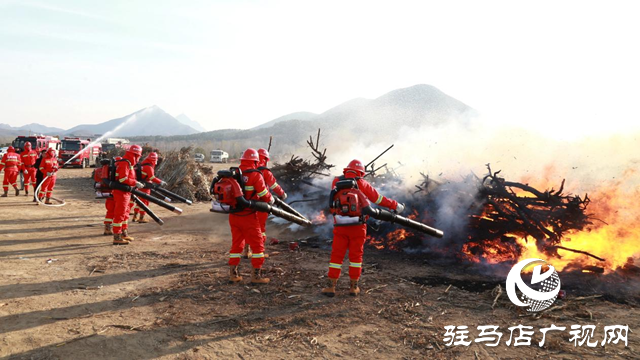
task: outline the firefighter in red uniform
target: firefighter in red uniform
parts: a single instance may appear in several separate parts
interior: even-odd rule
[[[266,149],[260,148],[258,152],[260,160],[258,168],[263,176],[265,184],[270,191],[282,200],[286,200],[287,195],[280,185],[278,184],[276,179],[271,171],[267,166],[270,159],[269,153]],[[267,238],[266,233],[266,224],[269,214],[264,212],[257,212],[265,245]],[[245,248],[245,253],[249,252],[248,244]]]
[[[21,166],[20,155],[16,153],[13,146],[9,146],[7,153],[3,155],[2,159],[0,162],[0,171],[4,170],[3,188],[4,192],[2,197],[8,197],[8,185],[12,185],[15,190],[15,195],[18,196],[19,194],[19,190],[17,184],[17,179]]]
[[[334,236],[328,274],[329,284],[327,288],[322,289],[323,294],[331,297],[335,296],[336,284],[340,275],[344,257],[348,250],[350,285],[350,295],[357,296],[360,292],[358,282],[361,274],[364,242],[366,238],[366,218],[362,215],[358,217],[346,217],[334,214]],[[375,188],[362,178],[365,174],[365,168],[359,160],[352,160],[344,170],[344,175],[333,180],[332,188],[336,187],[337,182],[344,179],[352,179],[356,181],[358,190],[370,201],[380,206],[386,207],[399,213],[404,210],[404,205],[398,203],[379,194]]]
[[[58,162],[56,156],[55,150],[53,148],[49,148],[46,153],[45,156],[41,162],[39,169],[45,179],[41,185],[40,192],[37,196],[41,199],[44,197],[46,198],[45,204],[51,204],[50,199],[52,192],[56,182],[56,173],[58,170]]]
[[[26,142],[24,146],[25,150],[21,153],[22,169],[24,176],[24,184],[25,196],[28,196],[29,190],[29,186],[32,186],[35,192],[36,183],[36,179],[37,169],[35,165],[38,155],[37,151],[32,150],[32,146],[30,142]]]
[[[107,236],[109,235],[113,235],[112,225],[114,216],[115,203],[113,198],[112,189],[105,186],[105,182],[108,181],[109,171],[109,164],[104,164],[100,169],[96,169],[95,176],[94,180],[98,183],[102,184],[99,191],[105,194],[111,194],[111,196],[105,198],[105,202],[106,214],[103,222],[104,224],[104,228],[103,235]],[[121,160],[122,158],[118,156],[113,159],[115,161]]]
[[[114,238],[113,245],[126,245],[135,239],[128,235],[128,226],[127,221],[129,216],[131,192],[114,189],[112,191],[115,206],[114,207],[113,230]],[[115,181],[128,186],[134,186],[141,190],[144,186],[142,183],[136,181],[136,176],[134,168],[141,156],[142,152],[142,148],[138,145],[132,145],[126,152],[124,156],[121,160],[116,162],[115,177]]]
[[[261,271],[264,261],[264,243],[260,224],[257,212],[250,209],[246,209],[239,212],[229,214],[229,220],[232,236],[232,243],[229,262],[230,270],[230,282],[238,282],[242,280],[238,272],[238,268],[245,243],[248,243],[253,253],[251,259],[253,269],[252,274],[251,282],[255,284],[267,284],[271,280],[263,276]],[[259,161],[259,157],[258,152],[254,149],[247,149],[243,154],[241,158],[240,170],[242,171],[244,186],[243,190],[245,199],[250,200],[263,201],[272,204],[274,200],[266,187],[262,176],[257,168]]]
[[[140,173],[141,177],[139,180],[143,182],[148,182],[158,184],[162,186],[167,185],[164,181],[156,177],[155,176],[155,169],[158,160],[158,156],[156,152],[151,152],[140,165],[141,171]],[[145,217],[146,214],[144,210],[136,206],[134,210],[134,215],[131,222],[145,223],[149,222]],[[140,190],[140,191],[150,195],[152,189],[146,188]],[[149,205],[149,201],[145,199],[141,198],[141,201],[148,206]],[[139,213],[139,219],[136,219]]]

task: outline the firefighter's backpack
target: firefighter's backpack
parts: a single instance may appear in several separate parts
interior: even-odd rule
[[[365,205],[366,199],[363,193],[358,188],[357,179],[349,179],[341,178],[336,184],[335,188],[331,191],[330,198],[330,210],[332,214],[337,215],[351,217],[362,217],[362,209]]]

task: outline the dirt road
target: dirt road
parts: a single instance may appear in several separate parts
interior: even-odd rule
[[[268,247],[267,267],[273,283],[260,287],[248,285],[248,261],[243,259],[244,284],[228,285],[226,261],[230,240],[226,216],[208,213],[209,203],[185,207],[181,217],[157,208],[166,223],[162,228],[153,223],[131,225],[131,234],[137,238],[130,246],[112,247],[110,237],[102,236],[103,201],[94,199],[89,176],[91,170],[65,169],[61,171],[55,193],[69,204],[60,208],[36,206],[25,196],[0,199],[0,357],[15,359],[132,359],[367,358],[383,359],[464,358],[470,359],[555,357],[562,358],[640,358],[640,311],[633,305],[607,302],[599,298],[578,299],[570,293],[560,308],[535,319],[517,312],[503,293],[492,310],[495,284],[478,275],[476,282],[470,270],[425,264],[424,259],[366,250],[361,297],[348,297],[347,279],[340,279],[340,295],[330,300],[318,294],[324,282],[329,253],[325,242],[303,246],[300,251],[289,251],[286,243],[312,233],[291,233],[283,227],[269,226],[268,235],[281,239],[281,244]],[[574,324],[597,324],[595,339],[601,341],[603,325],[628,324],[631,328],[628,346],[612,344],[602,347],[576,347],[569,339],[569,327]],[[499,325],[504,335],[499,347],[490,347],[473,342],[468,346],[444,346],[445,325],[468,325],[472,342],[478,325]],[[521,324],[535,327],[532,346],[506,347],[510,327]],[[542,337],[538,330],[551,324],[568,327],[566,332],[549,333],[544,347],[537,346]]]

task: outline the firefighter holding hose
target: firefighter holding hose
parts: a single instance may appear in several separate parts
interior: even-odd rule
[[[26,142],[24,146],[24,151],[21,153],[22,169],[24,176],[24,186],[25,196],[28,196],[29,192],[29,186],[31,185],[35,192],[36,186],[36,174],[38,169],[35,166],[36,161],[38,158],[38,154],[36,150],[32,150],[32,146],[30,142]]]
[[[40,189],[40,193],[35,195],[40,199],[45,198],[45,204],[50,205],[51,203],[50,198],[56,182],[56,174],[59,167],[55,151],[53,148],[49,148],[46,153],[41,162],[39,169],[42,174],[44,178],[43,182]]]
[[[381,206],[386,207],[400,214],[404,209],[404,205],[383,196],[363,178],[365,174],[365,168],[359,160],[352,160],[344,170],[342,176],[335,178],[332,185],[331,200],[331,209],[334,219],[333,241],[328,274],[329,282],[328,287],[322,289],[322,294],[331,297],[335,296],[337,282],[341,273],[342,263],[346,253],[348,252],[350,285],[350,295],[357,296],[360,292],[358,283],[362,270],[362,260],[367,227],[366,223],[367,217],[361,210],[369,206],[369,201]]]
[[[16,153],[13,146],[9,146],[7,153],[3,155],[2,159],[0,161],[0,172],[4,169],[3,188],[4,192],[2,197],[8,197],[8,186],[11,185],[15,190],[15,195],[18,196],[19,194],[19,189],[17,185],[17,179],[21,166],[20,155]]]
[[[167,184],[163,181],[155,176],[155,170],[158,160],[158,156],[156,152],[151,152],[137,168],[136,174],[138,181],[158,184],[162,186]],[[134,214],[131,222],[146,223],[150,222],[145,218],[146,212],[137,206],[134,208]],[[152,190],[149,188],[140,189],[140,191],[150,195]],[[143,198],[139,199],[146,205],[149,206],[149,201]]]
[[[127,222],[129,215],[130,208],[131,193],[123,190],[113,189],[112,192],[114,200],[114,208],[113,231],[114,236],[113,245],[127,245],[135,239],[128,234],[128,226]],[[122,159],[115,162],[115,182],[129,186],[134,186],[141,190],[144,186],[142,183],[137,181],[134,167],[138,162],[142,154],[142,148],[138,145],[132,145],[126,152]]]

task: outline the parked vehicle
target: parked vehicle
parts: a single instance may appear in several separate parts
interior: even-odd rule
[[[195,161],[195,162],[200,163],[204,163],[205,161],[205,155],[200,153],[196,153],[194,157]]]
[[[60,167],[68,166],[79,167],[84,168],[92,166],[98,166],[100,154],[102,150],[101,144],[91,144],[91,139],[85,139],[66,137],[62,140],[62,142],[60,153],[58,160]]]
[[[227,152],[220,150],[212,150],[210,154],[210,162],[215,163],[227,163],[228,161],[229,155]]]
[[[19,136],[12,142],[12,146],[15,148],[16,152],[21,153],[24,149],[24,145],[30,141],[32,149],[40,153],[41,152],[49,148],[53,148],[58,156],[61,144],[61,140],[57,137],[52,136],[36,135],[31,136]]]

